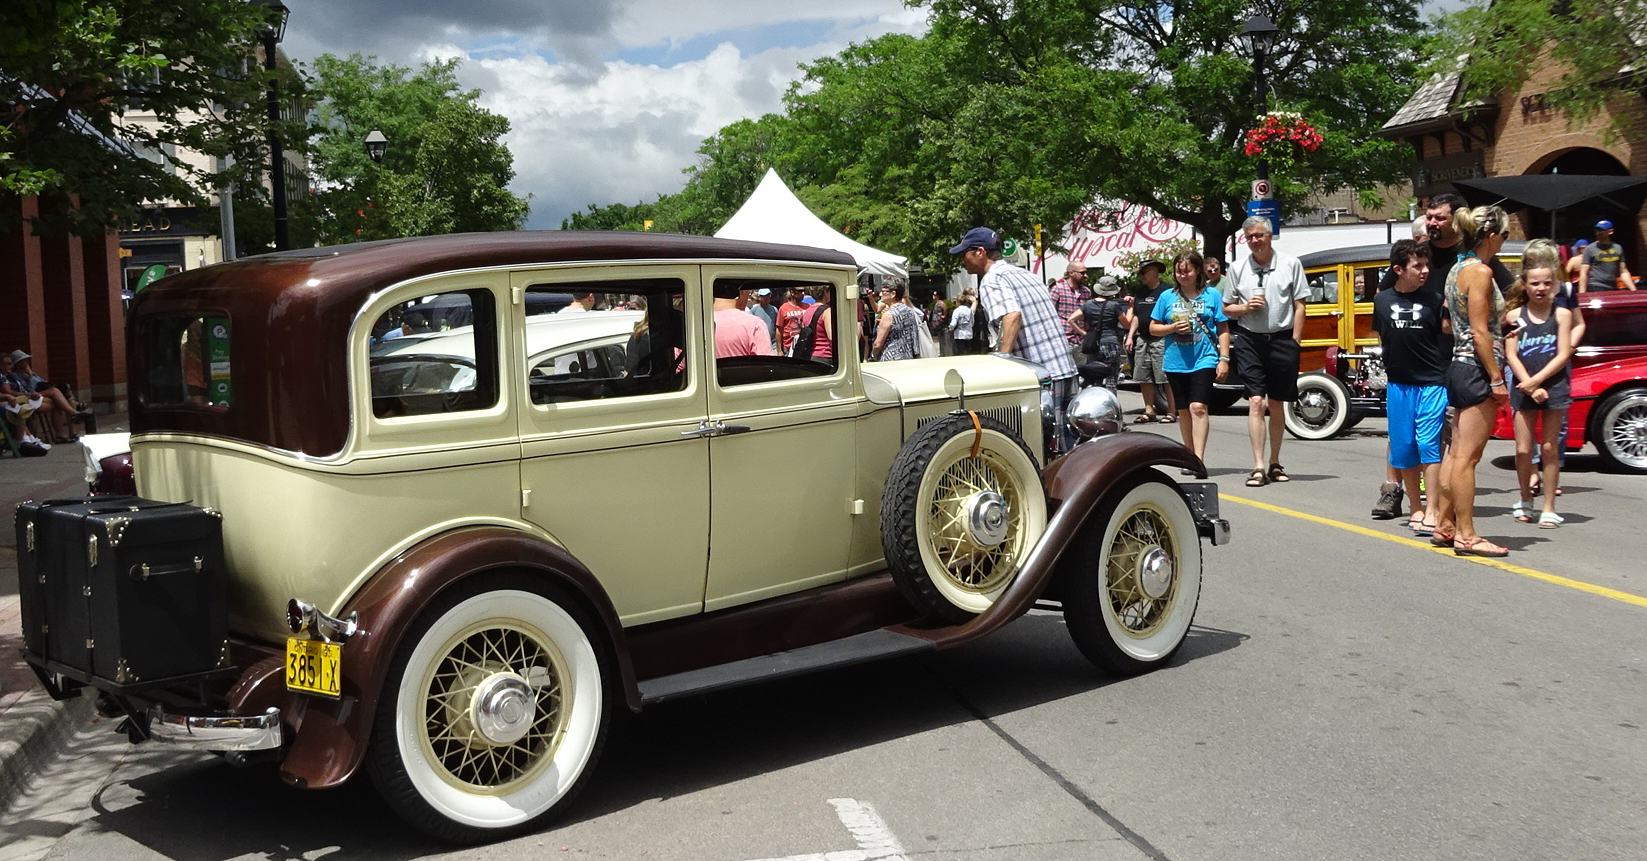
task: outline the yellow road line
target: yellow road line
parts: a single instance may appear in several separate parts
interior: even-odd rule
[[[1352,532],[1358,534],[1447,555],[1447,556],[1496,568],[1520,575],[1647,608],[1647,597],[1637,595],[1512,564],[1499,559],[1470,556],[1456,557],[1449,548],[1437,548],[1426,540],[1403,537],[1380,531],[1221,492],[1220,499]]]

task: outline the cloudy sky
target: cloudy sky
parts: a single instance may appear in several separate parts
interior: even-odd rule
[[[513,128],[506,141],[514,155],[516,193],[532,195],[528,228],[556,228],[564,217],[588,204],[633,203],[680,190],[701,141],[732,121],[777,110],[786,87],[798,77],[798,63],[837,52],[849,44],[889,32],[921,32],[925,25],[925,11],[905,9],[898,0],[719,0],[709,3],[662,0],[362,0],[285,0],[291,12],[283,49],[300,64],[326,53],[375,55],[382,61],[412,67],[433,59],[461,57],[460,78],[466,86],[482,90],[481,106],[509,118]]]

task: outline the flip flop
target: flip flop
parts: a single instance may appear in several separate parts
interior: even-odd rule
[[[1291,479],[1286,473],[1284,467],[1278,463],[1273,463],[1269,465],[1268,476],[1269,481],[1277,483],[1289,482]]]
[[[1410,517],[1406,525],[1409,530],[1417,533],[1423,526],[1423,519],[1421,514],[1416,514]]]
[[[1560,515],[1553,512],[1544,512],[1539,515],[1538,524],[1539,528],[1548,529],[1558,528],[1565,520]]]
[[[1433,536],[1436,529],[1435,525],[1420,521],[1419,525],[1415,527],[1410,527],[1416,536]]]
[[[1245,486],[1250,487],[1261,487],[1270,482],[1263,469],[1254,469],[1246,480]]]
[[[1455,539],[1453,533],[1444,532],[1438,529],[1434,529],[1431,534],[1430,541],[1432,546],[1443,548],[1449,548],[1454,545]]]
[[[1509,549],[1493,544],[1485,538],[1479,537],[1465,543],[1455,540],[1452,545],[1455,555],[1494,558],[1505,557],[1509,555]]]

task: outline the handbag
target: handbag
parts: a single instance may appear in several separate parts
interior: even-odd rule
[[[923,326],[916,326],[917,348],[917,354],[919,358],[938,358],[940,353],[927,327]]]

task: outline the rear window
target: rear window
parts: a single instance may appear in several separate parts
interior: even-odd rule
[[[498,347],[492,295],[486,290],[435,293],[393,306],[375,321],[371,331],[370,368],[373,415],[379,419],[488,409],[498,402]]]
[[[139,396],[147,406],[194,406],[223,409],[233,406],[233,378],[230,358],[231,328],[228,316],[209,314],[156,318],[139,334],[147,359],[148,374],[140,382]]]

